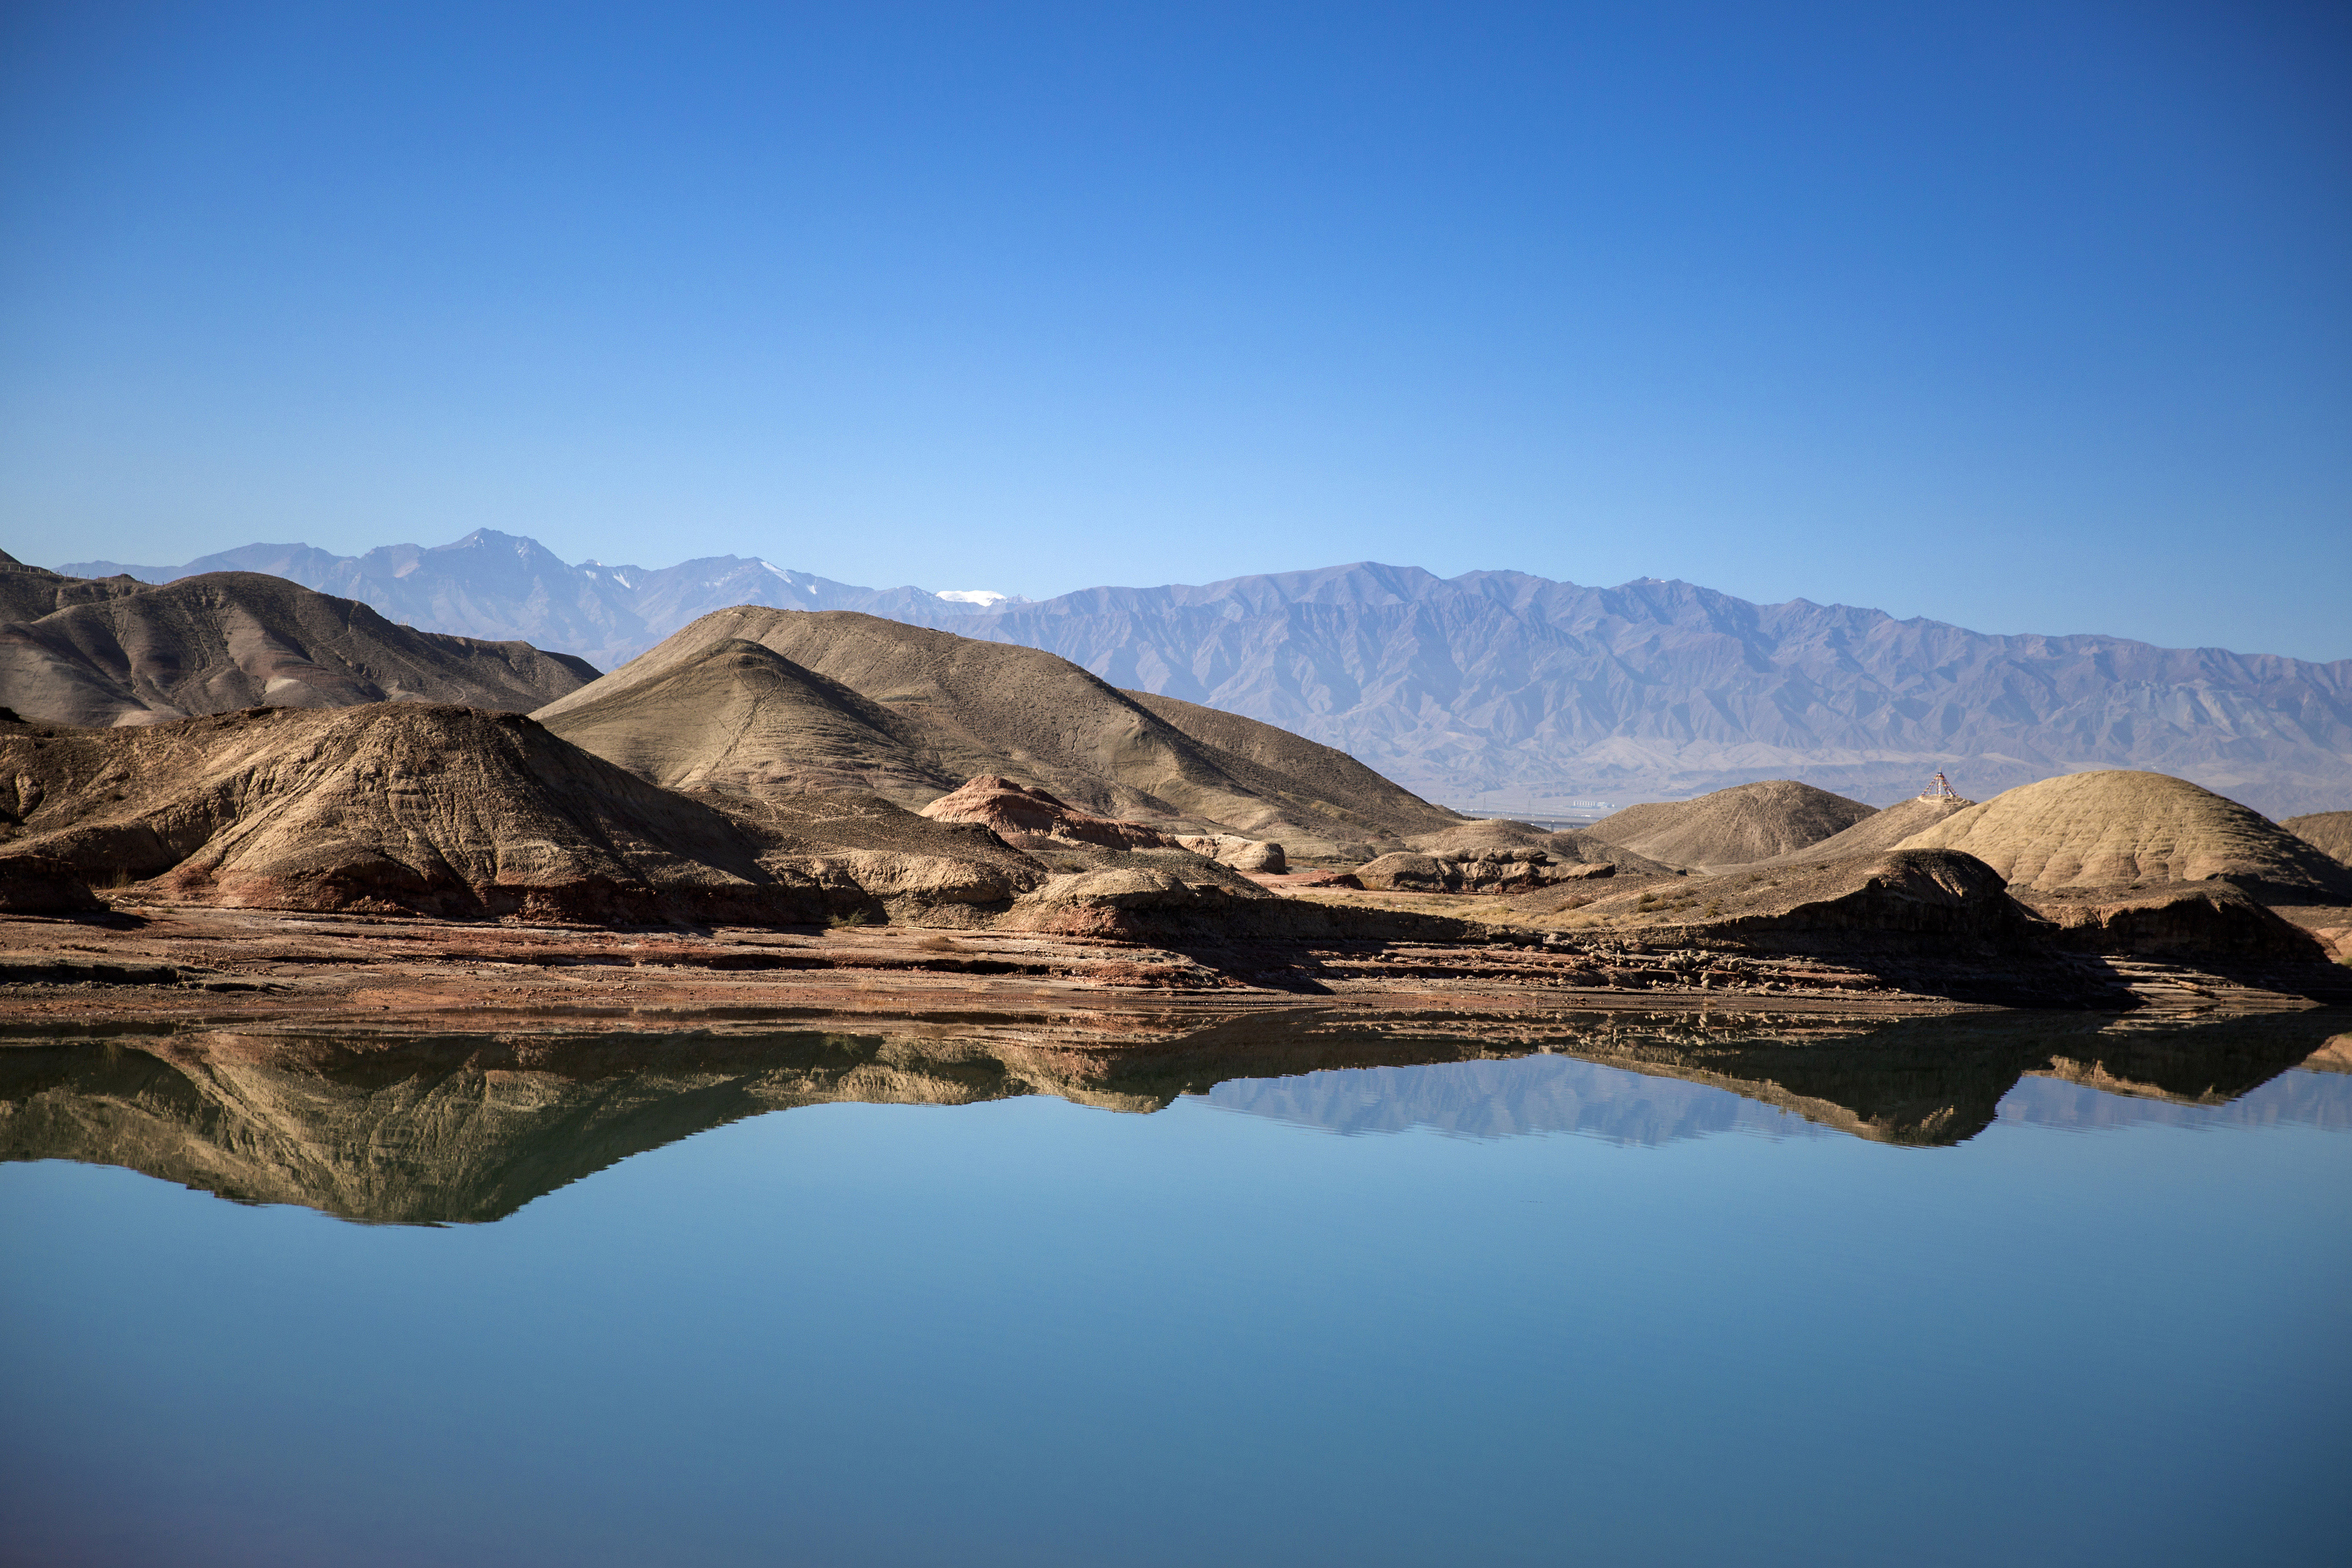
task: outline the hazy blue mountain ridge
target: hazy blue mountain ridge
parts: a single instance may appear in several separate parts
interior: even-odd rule
[[[2217,649],[2176,649],[2101,636],[1992,636],[1930,620],[1799,600],[1767,606],[1679,581],[1645,580],[1598,589],[1514,572],[1479,571],[1447,580],[1418,568],[1366,563],[1148,588],[1103,587],[982,607],[915,588],[868,590],[730,555],[657,569],[564,563],[533,542],[484,530],[435,551],[398,545],[349,559],[298,546],[252,546],[169,573],[278,561],[298,582],[365,601],[419,627],[572,651],[608,669],[704,613],[735,604],[854,610],[1056,652],[1117,686],[1198,701],[1279,725],[1351,753],[1425,797],[1470,807],[1680,795],[1767,777],[1792,777],[1881,804],[1915,793],[1937,768],[1975,798],[2053,774],[2096,767],[2145,768],[2185,776],[2273,816],[2352,806],[2352,659],[2324,664]],[[66,569],[79,575],[122,569],[88,562]]]
[[[967,632],[1048,647],[1114,682],[1244,712],[1351,752],[1418,793],[1457,805],[1508,806],[1524,798],[1686,793],[1785,775],[1881,802],[1914,793],[1940,767],[1978,797],[2043,776],[2091,767],[2141,767],[2178,773],[2275,813],[2296,802],[2352,800],[2352,661],[2320,664],[2216,649],[2170,649],[2105,637],[1993,637],[1932,621],[1803,601],[1763,606],[1684,583],[1647,580],[1602,590],[1497,571],[1445,580],[1416,570],[1367,565],[1173,589],[1097,590],[998,610]]]
[[[534,540],[478,529],[451,544],[435,547],[403,544],[380,547],[360,556],[340,556],[302,544],[252,544],[173,566],[144,566],[101,561],[73,563],[61,569],[69,576],[101,577],[123,573],[156,584],[215,571],[265,571],[321,592],[364,601],[389,617],[424,630],[531,642],[537,647],[577,655],[605,670],[616,667],[705,613],[741,603],[804,609],[851,609],[909,620],[932,608],[951,618],[976,613],[979,606],[940,599],[918,588],[876,590],[848,585],[735,555],[702,558],[663,568],[566,563]]]

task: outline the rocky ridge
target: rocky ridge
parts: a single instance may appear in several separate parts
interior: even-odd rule
[[[0,889],[57,883],[66,870],[85,884],[226,907],[616,921],[710,920],[819,922],[844,910],[912,909],[950,922],[973,906],[1000,910],[1048,879],[1045,869],[981,829],[929,821],[870,795],[823,795],[758,804],[662,790],[562,741],[523,715],[443,706],[383,704],[348,710],[257,710],[132,728],[91,731],[0,722]]]
[[[55,608],[0,626],[0,704],[34,720],[89,726],[144,724],[255,706],[322,708],[394,700],[454,702],[503,710],[524,710],[583,687],[598,674],[583,661],[516,642],[490,642],[396,626],[365,605],[310,591],[273,576],[231,573],[194,577],[157,588],[127,582],[53,584]],[[0,568],[0,585],[26,575]]]

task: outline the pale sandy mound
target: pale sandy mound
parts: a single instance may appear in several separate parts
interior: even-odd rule
[[[0,628],[0,703],[37,721],[99,726],[155,722],[249,707],[323,708],[408,700],[520,711],[574,691],[598,677],[585,662],[516,642],[495,642],[419,631],[394,624],[363,604],[317,593],[278,578],[248,572],[192,577],[165,586],[130,585],[121,578],[82,585],[98,597]],[[74,598],[74,580],[60,580],[59,597]]]
[[[1640,805],[1612,815],[1587,831],[1593,837],[1673,866],[1705,869],[1752,864],[1806,848],[1843,832],[1874,815],[1874,807],[1795,781],[1778,780],[1738,785],[1688,801]]]
[[[1855,854],[1878,855],[1891,849],[1977,803],[1967,800],[1913,798],[1876,812],[1846,829],[1796,851],[1743,868],[1748,869],[1824,861]]]
[[[2352,866],[2352,811],[2332,811],[2286,818],[2279,825],[2341,863]]]
[[[1044,869],[981,830],[929,822],[869,796],[732,806],[658,788],[562,741],[524,716],[435,705],[388,704],[334,710],[255,710],[163,724],[99,731],[0,724],[0,811],[9,819],[0,858],[37,857],[104,889],[139,883],[151,895],[234,906],[583,919],[816,921],[834,909],[890,901],[1003,905],[1044,879]]]
[[[1957,849],[1980,858],[2021,890],[2205,881],[2221,879],[2323,900],[2352,896],[2352,871],[2260,815],[2184,780],[2149,772],[2099,771],[2040,781],[1967,809],[1905,841],[1905,847]]]
[[[1072,662],[1033,648],[957,637],[852,612],[801,612],[745,605],[708,615],[593,685],[540,710],[537,717],[569,734],[575,716],[598,720],[577,734],[604,755],[633,754],[628,724],[667,729],[659,701],[624,710],[615,698],[670,678],[738,642],[755,643],[803,672],[864,700],[856,734],[810,727],[792,763],[800,769],[869,765],[876,733],[891,737],[944,782],[918,799],[910,784],[892,791],[902,803],[919,806],[960,780],[992,773],[1045,789],[1080,811],[1192,832],[1225,831],[1327,857],[1351,846],[1397,841],[1395,826],[1435,826],[1453,818],[1331,750],[1229,715],[1119,692]],[[1234,752],[1203,735],[1219,735],[1245,749]]]

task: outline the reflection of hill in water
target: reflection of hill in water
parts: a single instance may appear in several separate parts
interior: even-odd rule
[[[1353,1134],[1428,1128],[1460,1136],[1491,1139],[1534,1133],[1578,1132],[1623,1143],[1654,1145],[1723,1132],[1830,1136],[1824,1128],[1757,1100],[1698,1083],[1639,1075],[1564,1056],[1549,1055],[1507,1060],[1323,1071],[1286,1078],[1236,1079],[1217,1085],[1206,1097],[1213,1107]]]
[[[1605,1052],[1236,1079],[1219,1084],[1206,1097],[1216,1108],[1352,1134],[1428,1129],[1474,1139],[1566,1132],[1647,1146],[1732,1131],[1770,1136],[1827,1136],[1831,1128],[1883,1142],[1956,1144],[1997,1119],[2083,1131],[2141,1124],[2252,1127],[2288,1123],[2352,1131],[2352,1072],[2292,1070],[2336,1025],[2255,1021],[2185,1029],[2099,1034],[2097,1020],[2077,1026],[2040,1017],[2028,1026],[2005,1019],[1986,1031],[1907,1025],[1848,1042],[1691,1041],[1663,1046],[1618,1040]]]
[[[1298,1014],[1118,1040],[1080,1033],[839,1033],[450,1037],[208,1033],[0,1045],[0,1160],[64,1159],[121,1165],[243,1202],[300,1204],[354,1219],[398,1223],[486,1222],[628,1156],[752,1114],[831,1101],[950,1105],[1042,1092],[1107,1109],[1154,1111],[1182,1093],[1207,1093],[1216,1106],[1351,1132],[1426,1126],[1478,1137],[1572,1131],[1646,1144],[1732,1130],[1814,1135],[1826,1127],[1876,1140],[1924,1144],[1958,1142],[2001,1115],[2070,1127],[2193,1116],[2352,1126],[2352,1074],[2282,1074],[2345,1030],[2342,1015],[2301,1014],[2186,1026],[2047,1014],[1862,1025],[1596,1015],[1507,1038],[1477,1022],[1412,1020],[1384,1027]]]

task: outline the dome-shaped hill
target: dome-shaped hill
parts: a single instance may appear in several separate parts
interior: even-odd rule
[[[999,774],[1046,791],[1092,815],[1224,829],[1298,847],[1377,842],[1453,818],[1340,754],[1264,725],[1180,703],[1147,702],[1115,689],[1077,664],[1034,648],[956,636],[852,612],[804,612],[744,605],[704,616],[621,668],[537,711],[536,718],[609,757],[627,746],[677,752],[668,740],[626,733],[634,726],[667,733],[678,728],[657,692],[720,649],[739,664],[751,645],[779,658],[773,669],[822,692],[834,715],[806,730],[793,764],[803,769],[842,763],[815,745],[847,744],[852,766],[871,764],[877,734],[890,737],[939,782],[893,797],[916,806],[973,776]],[[648,687],[655,692],[632,707],[610,705]],[[602,714],[594,731],[575,728],[576,719]]]
[[[1611,816],[1587,830],[1590,835],[1669,865],[1704,869],[1745,865],[1801,850],[1835,836],[1874,815],[1874,807],[1795,781],[1776,779],[1731,787],[1687,801],[1637,805]]]
[[[917,729],[888,710],[753,641],[725,637],[648,679],[546,713],[543,721],[552,732],[652,782],[673,788],[711,787],[764,796],[849,789],[868,790],[912,809],[958,784],[919,752]]]
[[[2247,808],[2175,776],[2136,771],[2097,771],[2042,780],[1968,808],[1906,840],[1903,847],[1958,849],[1987,861],[2015,888],[2035,891],[2225,879],[2319,898],[2352,897],[2352,873],[2297,837]]]
[[[2352,867],[2352,810],[2320,813],[2285,818],[2280,826],[2339,862]]]

